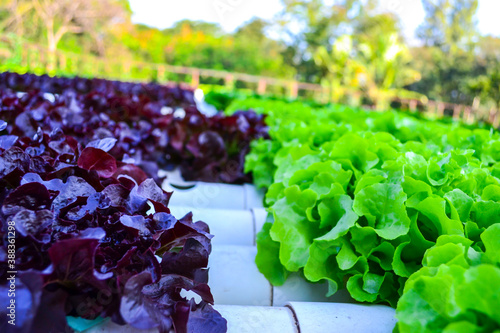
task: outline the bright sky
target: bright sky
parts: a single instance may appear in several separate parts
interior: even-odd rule
[[[199,20],[218,23],[227,31],[233,31],[242,24],[255,16],[270,20],[282,8],[281,0],[130,0],[131,7],[134,14],[133,21],[137,23],[141,23],[160,28],[166,28],[172,26],[174,22],[184,19]],[[381,8],[397,13],[400,17],[403,30],[405,35],[410,42],[414,42],[415,30],[424,19],[425,14],[420,0],[379,0]],[[500,8],[500,0],[479,0],[479,7],[477,15],[480,33],[500,36],[500,24],[499,20]]]

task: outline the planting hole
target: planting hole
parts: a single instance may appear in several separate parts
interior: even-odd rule
[[[192,291],[188,290],[182,289],[180,293],[180,295],[188,300],[194,298],[195,301],[198,305],[202,300],[202,299],[199,295]]]
[[[180,190],[189,190],[195,187],[196,186],[195,184],[189,185],[185,185],[169,184],[174,188]]]

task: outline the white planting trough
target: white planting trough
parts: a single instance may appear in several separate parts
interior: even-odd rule
[[[170,200],[169,206],[184,206],[202,208],[225,209],[244,210],[259,207],[263,207],[263,201],[264,193],[256,189],[255,186],[249,184],[241,185],[235,185],[216,183],[194,182],[187,182],[182,179],[177,171],[173,172],[160,172],[159,175],[163,176],[167,176],[162,185],[163,189],[168,192],[174,192]]]
[[[349,333],[390,333],[395,326],[394,309],[379,305],[358,305],[352,304],[293,302],[283,307],[251,306],[225,305],[217,305],[213,307],[227,320],[228,333]],[[140,330],[127,326],[119,326],[106,319],[106,321],[83,332],[86,333],[148,333],[157,332],[157,330]]]
[[[387,333],[392,332],[396,324],[395,314],[395,310],[387,306],[377,305],[367,305],[335,303],[320,303],[292,302],[288,305],[292,309],[299,325],[301,333],[329,333],[333,332],[346,333]]]
[[[127,325],[123,326],[118,325],[113,323],[110,319],[100,324],[82,332],[89,333],[155,333],[159,331],[157,329],[145,330],[140,330],[133,327]]]
[[[235,245],[250,246],[255,245],[256,232],[260,231],[267,217],[267,211],[262,208],[254,208],[250,210],[239,210],[215,209],[169,205],[170,212],[177,218],[180,218],[192,211],[195,222],[199,220],[206,222],[209,225],[211,234],[215,236],[212,240],[213,246],[217,247],[221,245]]]
[[[272,288],[270,284],[267,280],[258,270],[254,262],[256,251],[256,247],[250,246],[223,246],[219,247],[214,247],[209,259],[209,284],[216,304],[223,305],[248,305],[271,306]]]
[[[255,261],[257,250],[255,246],[256,233],[260,231],[268,216],[267,212],[262,206],[263,194],[250,185],[233,185],[196,182],[185,182],[177,172],[163,174],[168,176],[163,185],[164,190],[174,192],[169,207],[173,215],[180,218],[189,212],[193,212],[194,221],[202,220],[210,226],[211,233],[215,236],[212,241],[213,249],[209,259],[209,283],[215,302],[215,308],[228,321],[228,333],[365,333],[391,333],[395,325],[394,310],[386,306],[353,304],[355,302],[345,290],[341,290],[331,297],[325,297],[327,290],[327,283],[308,283],[297,273],[291,274],[283,286],[273,287],[258,270]],[[84,333],[125,333],[156,332],[156,330],[143,331],[127,326],[119,326],[107,320],[87,330]]]
[[[279,287],[273,287],[262,274],[258,271],[255,261],[257,250],[255,246],[220,246],[214,247],[209,259],[209,284],[216,304],[231,305],[283,306],[292,301],[325,302],[355,302],[344,289],[330,297],[326,298],[327,287],[326,283],[309,283],[297,274],[292,274],[285,284]]]
[[[326,296],[328,289],[327,283],[310,283],[305,280],[304,277],[297,273],[293,273],[288,278],[284,285],[280,286],[273,286],[273,299],[272,306],[284,306],[290,302],[325,302],[348,303],[357,303],[349,294],[346,289],[342,289],[336,292],[333,296],[327,297]]]
[[[290,308],[284,307],[245,306],[225,305],[216,305],[215,308],[227,321],[228,333],[299,333],[293,313]]]

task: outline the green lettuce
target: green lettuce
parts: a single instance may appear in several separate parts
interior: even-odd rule
[[[396,316],[398,322],[396,331],[403,333],[412,332],[500,332],[500,266],[500,224],[491,225],[481,236],[482,246],[462,236],[443,236],[439,237],[436,244],[425,253],[423,260],[424,266],[410,277],[405,285],[403,294],[397,305]]]
[[[274,221],[265,225],[257,238],[258,254],[256,260],[259,270],[275,285],[283,284],[290,272],[302,272],[304,277],[311,282],[327,281],[328,296],[345,287],[356,301],[388,304],[394,307],[405,304],[398,313],[403,318],[412,311],[419,314],[407,319],[418,322],[416,331],[425,331],[437,323],[449,323],[438,328],[452,332],[480,329],[494,307],[492,302],[463,305],[466,299],[455,300],[446,285],[469,286],[471,291],[479,287],[480,277],[488,272],[487,284],[500,289],[500,284],[494,279],[499,255],[490,244],[500,241],[500,235],[490,232],[500,221],[500,136],[498,132],[465,125],[458,122],[442,122],[395,111],[375,112],[335,105],[320,107],[274,100],[248,99],[235,101],[228,111],[249,108],[266,113],[272,141],[255,141],[246,159],[246,171],[252,171],[256,185],[267,189],[265,203]],[[463,307],[467,308],[465,315],[457,319],[450,316]],[[431,281],[429,286],[425,285],[429,293],[419,293],[424,284],[410,281]],[[483,311],[473,320],[471,316],[478,311]],[[425,299],[434,295],[435,301]],[[435,305],[445,308],[437,311]]]

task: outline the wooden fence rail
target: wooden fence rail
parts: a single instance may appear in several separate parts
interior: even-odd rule
[[[74,75],[143,82],[153,80],[159,83],[167,83],[172,74],[184,76],[183,78],[177,77],[176,81],[187,81],[192,87],[197,87],[203,79],[210,78],[219,80],[228,87],[234,87],[237,82],[245,83],[251,89],[258,94],[265,94],[270,91],[293,98],[304,95],[311,97],[320,102],[329,102],[329,88],[318,84],[239,73],[234,73],[220,70],[196,68],[154,63],[149,63],[124,59],[106,59],[90,55],[85,55],[59,50],[52,56],[45,46],[22,41],[20,56],[18,63],[27,70],[38,74],[47,73],[51,74],[70,73]],[[469,123],[480,120],[488,122],[498,128],[500,124],[500,117],[499,110],[483,108],[479,104],[479,99],[475,99],[473,105],[463,105],[427,100],[394,98],[390,102],[404,109],[414,111],[418,110],[434,114],[438,117],[451,116],[456,119],[462,119]],[[0,35],[0,45],[5,44],[12,46],[15,42],[8,36]],[[345,90],[345,94],[352,97],[359,97],[363,93],[358,90]],[[0,60],[7,57],[4,52],[0,52]]]

